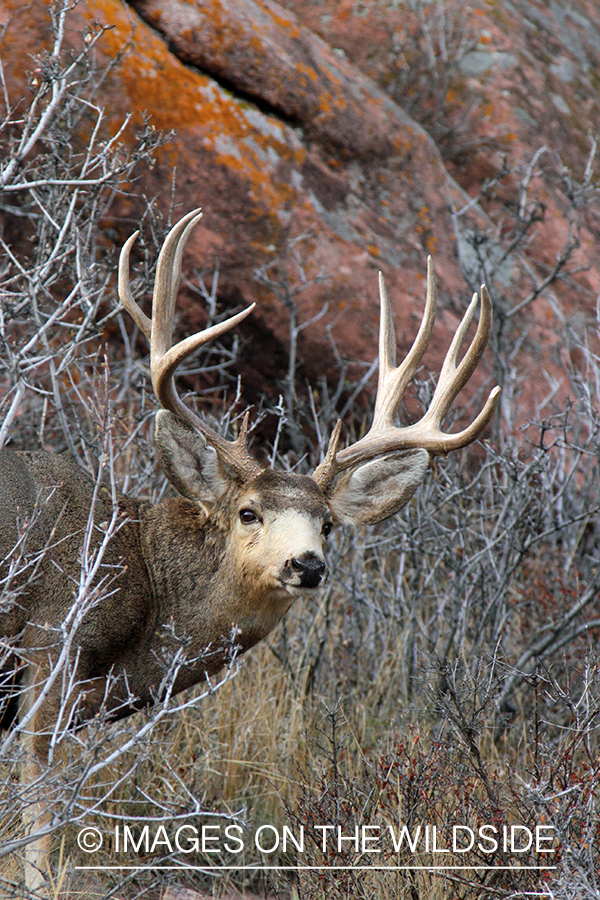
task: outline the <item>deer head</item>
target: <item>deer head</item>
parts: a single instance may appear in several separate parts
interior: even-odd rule
[[[399,403],[428,345],[435,316],[435,286],[432,265],[429,259],[425,311],[418,334],[405,360],[396,365],[396,339],[388,294],[381,273],[379,278],[380,296],[379,377],[373,422],[368,433],[354,444],[340,449],[341,420],[335,427],[323,460],[310,477],[285,476],[278,490],[293,477],[315,500],[311,528],[301,527],[302,510],[291,516],[286,533],[303,533],[296,556],[285,553],[284,567],[302,587],[318,586],[326,571],[320,545],[334,523],[370,524],[391,516],[409,500],[425,474],[432,456],[467,446],[481,434],[493,415],[501,390],[495,386],[477,418],[461,432],[449,434],[442,431],[442,422],[456,396],[474,372],[489,338],[492,313],[488,292],[483,285],[480,298],[475,294],[451,342],[430,407],[419,422],[402,428],[394,423]],[[181,402],[172,380],[177,366],[200,346],[232,329],[252,312],[254,304],[225,321],[189,337],[172,347],[173,317],[180,278],[182,257],[191,230],[202,215],[197,209],[180,220],[169,233],[159,257],[151,321],[133,300],[129,286],[129,254],[138,232],[130,237],[122,249],[119,271],[119,291],[121,300],[150,342],[152,384],[163,410],[157,414],[156,441],[164,470],[172,485],[184,496],[198,502],[210,516],[219,499],[235,488],[239,494],[238,527],[257,535],[265,524],[258,486],[271,479],[247,450],[247,415],[235,441],[227,441]],[[480,300],[481,308],[476,334],[460,362],[459,357]]]
[[[186,215],[169,233],[158,261],[151,321],[132,298],[128,280],[130,249],[138,234],[132,235],[122,249],[119,272],[119,297],[150,342],[152,386],[163,409],[157,416],[156,441],[163,468],[170,482],[183,496],[198,502],[209,516],[221,499],[235,491],[238,502],[236,528],[262,556],[261,536],[268,533],[270,547],[282,543],[282,558],[274,563],[287,586],[317,587],[327,573],[321,547],[333,524],[370,524],[391,516],[409,500],[422,479],[432,456],[468,445],[478,437],[492,417],[499,398],[499,387],[492,390],[482,411],[470,425],[459,433],[445,434],[440,425],[456,396],[472,375],[487,343],[491,324],[491,305],[485,286],[481,291],[481,311],[475,336],[460,362],[459,355],[480,300],[475,294],[451,342],[430,407],[418,423],[399,428],[394,421],[400,400],[428,345],[435,316],[435,287],[432,266],[429,260],[425,313],[414,344],[402,364],[396,366],[396,340],[388,294],[380,274],[380,298],[379,379],[372,427],[366,435],[354,444],[340,450],[341,421],[334,428],[326,455],[310,479],[290,475],[279,479],[279,497],[294,477],[297,510],[285,506],[285,523],[281,516],[282,505],[273,499],[265,512],[261,488],[269,479],[247,449],[247,415],[235,441],[227,441],[181,402],[172,380],[177,366],[197,348],[235,327],[252,311],[254,304],[236,315],[172,346],[173,317],[180,278],[182,257],[190,232],[201,216],[199,209]],[[295,549],[286,546],[284,535],[297,537]],[[310,515],[304,507],[307,492],[314,500]]]

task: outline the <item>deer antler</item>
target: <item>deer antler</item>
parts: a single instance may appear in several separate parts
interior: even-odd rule
[[[405,388],[413,376],[429,342],[435,316],[435,284],[432,263],[429,257],[428,264],[426,306],[419,331],[405,360],[396,367],[396,339],[388,294],[381,273],[379,277],[380,297],[379,376],[373,423],[368,433],[354,444],[338,451],[341,421],[334,429],[325,457],[312,476],[324,490],[337,474],[360,463],[400,449],[423,448],[433,455],[464,447],[475,440],[490,421],[499,400],[500,388],[496,387],[492,390],[481,412],[469,426],[458,433],[448,434],[441,431],[441,423],[456,396],[468,381],[479,362],[488,340],[492,318],[491,304],[485,285],[481,289],[481,308],[477,330],[469,348],[459,363],[458,358],[480,299],[475,294],[455,334],[443,364],[438,383],[428,410],[419,422],[406,427],[394,426],[394,418]]]
[[[198,208],[184,216],[171,230],[165,240],[158,259],[152,303],[152,320],[146,316],[132,297],[129,282],[129,265],[130,251],[140,231],[130,236],[122,248],[119,261],[118,288],[121,301],[150,342],[151,350],[151,375],[154,391],[162,407],[183,419],[200,432],[230,468],[245,479],[260,471],[260,466],[247,450],[248,415],[244,419],[236,441],[228,441],[207,425],[181,401],[174,384],[174,373],[178,366],[201,346],[229,331],[247,317],[254,307],[254,303],[244,310],[220,323],[188,337],[173,346],[173,319],[181,275],[182,257],[192,229],[203,215]]]

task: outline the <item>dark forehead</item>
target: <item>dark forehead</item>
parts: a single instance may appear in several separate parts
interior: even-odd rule
[[[264,470],[248,485],[250,492],[255,491],[259,494],[261,503],[266,507],[277,509],[286,506],[303,510],[308,514],[316,517],[323,516],[328,509],[321,490],[313,479],[307,476],[278,472],[271,470]]]

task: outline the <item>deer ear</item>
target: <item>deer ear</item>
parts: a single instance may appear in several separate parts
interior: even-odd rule
[[[216,501],[227,489],[229,482],[219,463],[217,453],[202,435],[185,422],[168,411],[160,410],[156,415],[155,442],[163,470],[167,478],[176,490],[186,498],[199,501],[208,513]]]
[[[421,482],[429,465],[429,453],[423,449],[397,451],[368,462],[344,474],[335,482],[328,498],[332,512],[342,524],[362,525],[375,523],[384,520],[395,513],[408,502]]]

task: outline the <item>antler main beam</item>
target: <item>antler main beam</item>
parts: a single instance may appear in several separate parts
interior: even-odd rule
[[[368,433],[351,446],[338,450],[341,422],[336,425],[325,457],[312,476],[324,489],[338,473],[391,452],[404,449],[423,448],[433,455],[442,454],[466,446],[475,440],[490,421],[498,404],[500,388],[496,387],[492,390],[482,410],[472,423],[460,432],[449,434],[441,431],[441,424],[453,401],[472,375],[488,342],[492,319],[492,310],[488,291],[482,285],[480,297],[475,294],[455,334],[443,364],[438,383],[428,410],[419,422],[406,427],[394,426],[394,419],[405,388],[414,375],[429,343],[435,317],[436,299],[435,284],[432,263],[428,258],[427,295],[424,314],[417,336],[407,356],[400,365],[396,366],[396,338],[389,298],[382,275],[379,276],[380,298],[379,374],[373,423]],[[459,356],[480,301],[481,307],[476,334],[460,363]]]
[[[120,255],[118,279],[119,295],[122,303],[150,342],[151,354],[151,375],[154,391],[162,407],[172,412],[198,430],[218,452],[221,459],[239,475],[245,477],[260,470],[258,463],[247,451],[247,416],[243,421],[238,438],[234,441],[227,441],[203,421],[182,402],[175,388],[174,375],[180,364],[200,347],[230,331],[250,314],[255,304],[222,322],[196,333],[173,345],[173,331],[175,307],[180,283],[183,254],[192,230],[202,216],[201,210],[197,209],[184,216],[170,231],[165,240],[158,259],[153,296],[151,320],[141,309],[133,298],[130,287],[129,266],[131,248],[139,234],[138,230],[125,242]]]

